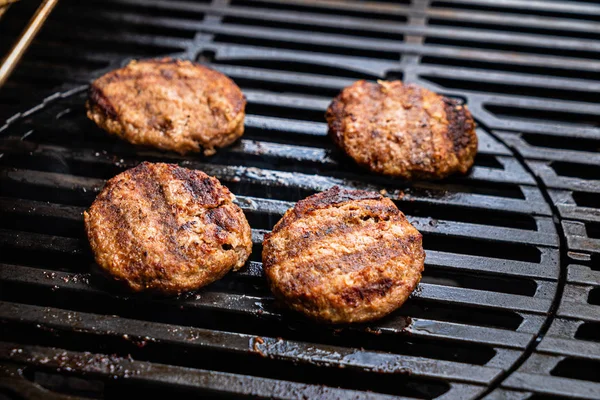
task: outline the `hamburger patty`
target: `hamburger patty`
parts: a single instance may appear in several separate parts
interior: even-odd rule
[[[86,104],[88,117],[106,131],[134,144],[147,145],[164,150],[172,150],[182,154],[203,150],[205,155],[215,154],[215,147],[223,147],[229,145],[243,135],[246,100],[238,86],[225,75],[201,65],[186,61],[165,58],[156,60],[133,61],[123,68],[107,73],[92,83],[89,93],[89,99]]]
[[[171,294],[197,289],[219,279],[232,269],[236,270],[242,267],[250,254],[252,245],[250,227],[241,209],[233,203],[234,195],[216,179],[200,171],[190,170],[171,164],[145,162],[110,179],[84,216],[86,232],[97,263],[104,270],[118,280],[123,281],[134,291],[147,290]]]
[[[407,220],[390,199],[373,192],[344,190],[335,187],[327,191],[309,197],[297,203],[295,207],[287,211],[270,234],[266,235],[263,245],[263,267],[272,291],[278,299],[293,309],[321,322],[342,323],[370,321],[384,316],[402,305],[419,283],[424,266],[425,254],[422,245],[422,236]]]
[[[381,174],[409,179],[414,178],[442,178],[456,172],[466,173],[473,164],[477,149],[477,139],[474,120],[467,108],[450,99],[413,84],[404,85],[401,81],[382,81],[372,83],[361,80],[342,90],[329,106],[326,115],[329,126],[329,134],[335,143],[360,165]]]

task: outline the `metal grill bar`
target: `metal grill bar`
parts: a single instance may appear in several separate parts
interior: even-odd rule
[[[17,321],[21,323],[35,324],[42,321],[47,328],[65,331],[71,331],[76,328],[79,333],[102,336],[128,337],[124,340],[144,340],[201,349],[222,350],[225,342],[227,352],[243,355],[254,353],[256,357],[264,357],[319,365],[323,364],[340,368],[356,368],[383,374],[409,373],[414,376],[464,380],[471,383],[485,383],[495,378],[499,372],[491,368],[453,363],[439,360],[433,361],[410,357],[362,351],[335,346],[327,346],[283,340],[274,337],[247,335],[236,333],[218,332],[181,326],[141,322],[118,317],[108,318],[104,316],[41,307],[10,304],[2,304],[0,317],[7,321]]]
[[[342,169],[348,165],[347,160],[339,161],[339,157],[331,158],[331,150],[319,149],[303,146],[282,144],[251,140],[241,140],[239,144],[214,157],[215,162],[231,162],[230,153],[239,154],[241,161],[260,161],[273,159],[281,169],[291,164],[292,168],[298,169],[297,165],[304,162],[307,168],[313,169],[318,168],[321,175],[329,174],[359,178],[364,178],[364,173],[344,173]],[[93,164],[110,164],[112,160],[97,156],[98,151],[90,149],[78,149],[74,155],[72,149],[67,147],[41,144],[34,144],[17,139],[13,140],[8,139],[3,142],[1,149],[7,157],[12,153],[30,154],[30,156],[43,157],[52,155],[56,157],[60,155],[67,161],[83,162]],[[500,167],[491,168],[483,166],[476,166],[468,177],[452,180],[457,183],[470,183],[470,181],[481,181],[522,184],[531,184],[535,182],[512,157],[495,156],[492,160]],[[170,159],[174,161],[183,161],[187,158],[170,155],[166,157],[158,152],[146,151],[137,153],[141,156]],[[487,153],[483,150],[481,158]],[[124,157],[129,152],[122,152]],[[383,179],[376,179],[376,181],[383,181]]]
[[[530,374],[518,372],[511,375],[505,382],[504,386],[508,388],[533,391],[544,394],[552,395],[567,396],[573,398],[579,398],[586,399],[597,398],[600,393],[600,385],[595,383],[556,377],[549,379],[547,377],[534,374]]]
[[[67,351],[51,348],[21,345],[0,342],[0,356],[5,360],[18,361],[33,366],[41,366],[45,368],[62,368],[69,367],[81,373],[92,374],[106,379],[125,378],[131,382],[163,384],[178,388],[202,389],[211,392],[266,397],[275,395],[284,399],[295,399],[299,396],[312,397],[334,397],[342,399],[351,398],[367,399],[380,398],[397,398],[391,396],[317,386],[264,378],[254,377],[211,371],[164,365],[138,361],[131,361],[126,358],[95,354]]]
[[[404,322],[390,321],[379,324],[372,324],[366,331],[364,327],[356,328],[360,332],[376,332],[376,334],[409,335],[416,338],[447,339],[501,346],[512,348],[523,348],[532,338],[531,334],[477,326],[472,326],[442,321],[436,321],[423,318],[411,318],[409,326]],[[85,274],[76,274],[58,271],[46,271],[33,268],[2,264],[6,272],[2,274],[2,281],[7,282],[40,286],[50,289],[70,292],[91,293],[108,297],[105,292],[90,287],[89,282],[92,276]],[[182,306],[188,308],[257,314],[264,318],[281,319],[283,314],[265,306],[270,304],[271,300],[258,297],[233,295],[216,292],[208,292],[196,301],[183,301]],[[181,303],[173,301],[160,301],[156,304],[163,304],[178,308]],[[230,297],[221,307],[214,307],[213,301],[224,299]],[[15,273],[19,273],[22,277],[10,277]]]
[[[545,353],[580,356],[578,357],[600,360],[600,350],[597,344],[592,342],[578,341],[548,337],[542,341],[538,347],[538,351]]]
[[[491,292],[480,290],[443,286],[435,284],[421,283],[415,297],[419,299],[445,302],[449,304],[464,305],[472,305],[485,308],[540,313],[545,313],[550,305],[550,300],[546,299],[525,296]],[[37,243],[46,243],[47,249],[56,252],[66,251],[67,254],[76,255],[84,251],[80,240],[54,237],[44,235],[16,233],[12,232],[14,243],[24,249],[38,248]],[[45,278],[45,271],[23,267],[7,267],[0,274],[3,280],[11,282],[27,283],[26,276],[11,276],[12,274],[25,273],[25,268],[32,274],[37,274],[36,283],[41,279]],[[270,300],[270,298],[259,298],[243,300],[246,298],[231,294],[228,298],[235,299],[231,306],[227,303],[223,303],[225,309],[239,305],[241,300],[245,305],[242,310],[257,314],[263,307],[259,304],[254,304],[253,299],[260,303],[260,300]],[[50,287],[58,286],[60,288],[61,284],[47,282]],[[0,231],[6,237],[8,233]],[[200,304],[204,303],[203,299]]]

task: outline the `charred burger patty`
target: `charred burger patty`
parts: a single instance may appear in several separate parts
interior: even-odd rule
[[[265,238],[263,245],[263,266],[271,289],[276,297],[291,308],[319,321],[335,323],[363,322],[383,317],[403,304],[419,282],[423,271],[425,254],[422,245],[422,236],[390,200],[377,193],[345,190],[335,187],[328,191],[311,196],[297,203],[295,207],[289,210]]]
[[[232,202],[234,195],[216,179],[200,171],[189,170],[172,164],[152,163],[145,162],[134,168],[126,171],[109,180],[88,211],[84,213],[86,232],[97,262],[101,268],[116,279],[124,282],[135,291],[147,290],[169,294],[197,289],[219,279],[232,269],[236,270],[243,266],[251,251],[252,244],[250,227],[241,209]]]
[[[477,149],[477,139],[474,120],[467,108],[450,99],[413,84],[404,84],[400,81],[381,81],[374,83],[361,80],[346,88],[334,99],[327,111],[326,116],[329,126],[329,135],[339,147],[359,164],[377,173],[409,179],[414,178],[442,178],[456,172],[465,173],[473,164]]]
[[[216,71],[192,62],[166,58],[141,61],[133,61],[125,67],[108,73],[92,83],[87,104],[88,117],[106,131],[132,143],[151,146],[164,150],[172,150],[182,154],[203,150],[205,155],[215,154],[215,148],[228,146],[243,135],[246,100],[238,86],[226,76]]]

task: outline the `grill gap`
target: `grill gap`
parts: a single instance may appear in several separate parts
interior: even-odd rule
[[[480,166],[496,169],[504,169],[504,168],[503,164],[499,162],[495,155],[485,154],[480,153],[476,155],[475,160],[475,165]]]
[[[495,275],[487,277],[483,274],[479,275],[451,272],[445,269],[427,266],[423,275],[422,282],[442,285],[454,287],[461,287],[487,291],[528,296],[532,297],[536,292],[537,284],[532,280],[511,277],[509,279],[500,277]]]
[[[99,191],[85,191],[80,189],[64,190],[58,190],[53,188],[31,185],[21,185],[14,182],[3,182],[0,186],[0,195],[5,196],[35,200],[40,200],[67,205],[80,206],[88,206],[91,204]]]
[[[31,86],[34,91],[49,90],[61,84],[62,79],[58,78],[54,78],[45,76],[25,76],[21,75],[17,72],[14,76],[10,83],[15,86],[12,89],[17,90],[24,86]]]
[[[336,67],[299,61],[262,60],[248,59],[241,58],[239,59],[228,59],[216,58],[217,65],[223,65],[253,67],[270,70],[304,73],[329,76],[362,79],[372,79],[377,77],[377,74],[370,75],[366,73],[353,71],[349,69],[345,69],[343,64],[336,68]]]
[[[373,58],[398,61],[400,58],[400,53],[398,52],[340,47],[332,45],[325,45],[310,43],[303,43],[280,40],[238,36],[223,34],[217,34],[214,38],[214,43],[221,43],[258,46],[268,48],[294,50],[298,50],[315,53],[320,53],[344,55],[349,56],[365,58]],[[273,32],[273,37],[277,36],[277,32]]]
[[[595,208],[600,209],[600,197],[598,194],[582,192],[573,192],[573,198],[578,206]]]
[[[522,316],[514,312],[499,310],[484,310],[474,307],[447,305],[443,303],[420,299],[418,301],[410,301],[402,307],[402,313],[406,315],[411,315],[416,318],[417,317],[450,322],[456,322],[470,325],[485,326],[503,329],[516,330],[524,320]]]
[[[443,237],[433,234],[427,233],[423,233],[425,246],[427,249],[454,253],[471,255],[487,257],[497,259],[508,259],[518,261],[524,261],[538,263],[541,261],[541,253],[536,247],[513,243],[515,244],[495,242],[480,241],[473,238],[466,239],[453,237]]]
[[[549,121],[558,122],[564,125],[572,126],[591,127],[600,127],[600,116],[588,114],[572,112],[551,110],[541,110],[533,108],[491,104],[485,104],[484,108],[493,114],[500,118],[522,121],[541,123]]]
[[[345,35],[379,39],[388,39],[402,41],[404,40],[404,34],[396,33],[374,30],[358,29],[347,28],[343,26],[326,26],[318,24],[314,24],[297,22],[295,23],[291,22],[273,21],[265,19],[260,19],[245,17],[240,17],[228,16],[223,18],[223,24],[233,24],[260,28],[265,27],[294,30],[302,32],[309,30],[313,32],[317,32],[339,34]]]
[[[56,236],[76,238],[82,239],[85,238],[82,224],[83,220],[81,215],[75,216],[72,220],[59,217],[31,215],[15,214],[10,213],[0,210],[0,227],[4,229],[8,229],[16,231],[38,233]],[[39,223],[41,219],[44,223]]]
[[[576,339],[593,341],[596,342],[600,342],[600,323],[596,322],[584,322],[578,329],[575,335]]]
[[[16,249],[6,244],[0,245],[0,251],[7,253],[0,256],[1,263],[12,264],[19,264],[41,269],[48,269],[54,271],[74,272],[81,273],[88,272],[90,267],[94,261],[90,255],[86,254],[62,253],[58,250],[22,249]]]
[[[281,118],[293,119],[312,122],[322,122],[324,114],[324,111],[311,110],[299,108],[295,108],[292,106],[281,106],[251,103],[247,103],[246,110],[248,114]]]
[[[454,19],[428,18],[428,25],[433,26],[454,27],[459,26],[462,28],[470,28],[480,30],[484,30],[502,32],[509,32],[518,34],[527,33],[557,37],[570,37],[584,39],[600,39],[600,34],[595,32],[576,31],[565,29],[559,29],[551,26],[547,27],[541,27],[525,26],[522,24],[512,26],[499,23],[493,23],[479,22],[462,19]]]
[[[251,89],[260,90],[266,90],[277,93],[289,93],[315,95],[326,97],[333,97],[337,95],[341,88],[320,87],[308,82],[304,83],[294,83],[290,82],[286,83],[267,81],[263,80],[259,77],[255,78],[251,77],[235,77],[234,80],[243,90]],[[316,121],[311,118],[310,120],[317,122],[323,122],[321,121]],[[248,103],[247,107],[251,105]],[[324,112],[320,114],[323,116]]]
[[[520,135],[527,143],[534,146],[565,150],[585,151],[588,152],[592,151],[600,152],[600,140],[574,137],[549,135],[537,134],[524,134],[526,133]]]
[[[473,179],[467,182],[458,178],[448,178],[445,184],[439,184],[435,190],[429,183],[423,182],[417,182],[414,187],[404,190],[405,194],[416,195],[431,198],[443,198],[447,196],[452,196],[452,193],[468,193],[493,196],[497,197],[519,199],[525,200],[525,197],[519,185],[501,182],[493,182]]]
[[[588,297],[588,303],[594,305],[600,305],[600,287],[598,287],[591,290]]]
[[[160,36],[168,38],[185,39],[193,39],[196,34],[195,30],[163,26],[156,24],[135,23],[119,21],[120,22],[111,25],[111,33],[117,40],[120,34],[148,35],[149,36]],[[92,18],[85,18],[78,16],[80,19],[77,25],[79,25],[79,29],[83,29],[83,27],[94,29],[98,31],[101,34],[107,35],[108,31],[103,30],[107,29],[106,22],[99,16]],[[114,26],[118,26],[115,30]]]
[[[550,164],[551,167],[558,175],[563,176],[576,178],[583,179],[596,180],[600,180],[600,165],[586,164],[585,165],[567,162],[556,161]]]
[[[596,382],[600,382],[600,375],[597,373],[600,369],[600,362],[591,360],[577,359],[568,357],[558,363],[556,367],[551,371],[551,375],[586,381]]]
[[[596,239],[600,239],[600,223],[592,222],[585,222],[585,226],[587,235],[590,238]]]
[[[120,38],[114,37],[108,40],[106,35],[102,33],[93,40],[83,37],[78,38],[75,49],[79,49],[79,51],[105,52],[115,54],[124,57],[145,56],[149,57],[176,53],[185,51],[184,45],[178,46],[168,46],[156,43],[152,44],[134,43],[127,40],[127,38],[121,38],[124,40],[117,40]],[[74,43],[70,38],[50,38],[49,36],[46,40],[42,31],[39,36],[45,38],[40,40],[41,45],[47,45],[57,47],[72,48]]]
[[[154,17],[164,19],[164,18],[189,20],[194,19],[201,21],[204,17],[204,13],[196,11],[189,7],[184,10],[174,7],[166,7],[159,4],[153,4],[149,2],[142,4],[135,4],[119,2],[91,0],[85,3],[85,7],[78,4],[69,11],[69,14],[80,15],[83,13],[92,15],[96,12],[114,12],[119,14],[125,12],[141,16]],[[204,3],[208,4],[212,0],[194,0],[194,3]]]
[[[30,48],[28,54],[32,55],[35,60],[26,59],[21,62],[20,66],[27,66],[31,68],[37,68],[41,66],[46,67],[50,67],[60,69],[65,68],[65,58],[53,52],[47,52],[46,47],[33,44]],[[83,70],[92,71],[107,67],[109,65],[109,61],[100,61],[81,58],[77,59],[75,54],[69,54],[68,61],[69,59],[69,69],[75,69],[79,71]]]
[[[535,231],[537,227],[535,219],[531,216],[492,210],[476,210],[472,209],[466,210],[461,207],[456,207],[439,204],[432,207],[417,201],[396,201],[398,208],[406,214],[411,216],[428,217],[439,220],[442,219],[449,219],[462,222],[505,227],[530,230]]]
[[[439,77],[425,74],[419,76],[424,79],[430,81],[447,89],[460,90],[483,93],[493,93],[542,98],[595,103],[600,103],[600,97],[594,92],[576,90],[572,88],[567,89],[547,88],[531,85],[524,85],[511,82],[504,84],[457,78]]]
[[[509,72],[514,72],[527,74],[544,76],[544,75],[579,79],[600,80],[600,73],[598,72],[578,69],[574,67],[562,68],[539,65],[526,65],[512,64],[505,62],[495,61],[484,61],[468,58],[460,58],[429,56],[422,56],[421,63],[426,64],[446,66],[455,66],[465,68]]]
[[[195,35],[196,31],[190,28],[186,29],[182,27],[166,26],[158,19],[154,21],[150,18],[143,20],[138,20],[137,14],[133,16],[133,20],[126,20],[127,14],[123,14],[120,10],[118,14],[112,15],[105,8],[96,10],[93,9],[73,10],[67,14],[62,16],[62,18],[71,20],[72,28],[79,30],[87,29],[107,36],[111,33],[116,40],[119,34],[124,34],[128,33],[152,36],[161,36],[169,38],[175,38],[192,39]],[[187,19],[196,18],[198,23],[203,20],[203,14],[196,14],[190,13]],[[50,29],[54,30],[58,29],[59,24],[49,22],[45,29]],[[50,37],[62,37],[62,32],[55,32],[46,36]],[[169,18],[169,16],[164,16],[160,18]],[[107,21],[107,19],[113,19],[113,21]]]
[[[283,131],[284,134],[280,134],[282,130],[263,129],[256,127],[246,127],[244,134],[247,139],[265,141],[273,143],[297,145],[321,149],[325,148],[326,149],[332,147],[331,140],[325,135],[314,135],[301,132],[291,131]]]
[[[594,253],[590,255],[590,261],[587,263],[586,263],[591,269],[596,271],[600,271],[600,254]]]

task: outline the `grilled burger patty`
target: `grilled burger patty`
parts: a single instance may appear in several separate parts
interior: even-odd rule
[[[89,118],[106,131],[134,144],[147,145],[166,150],[172,150],[182,154],[203,150],[205,155],[215,154],[215,148],[229,145],[243,135],[246,100],[239,87],[225,75],[201,65],[186,61],[165,58],[142,61],[133,61],[125,67],[108,73],[93,82],[90,88],[87,106]]]
[[[415,178],[442,178],[456,172],[466,173],[473,164],[477,149],[477,139],[474,120],[467,108],[450,99],[413,84],[404,84],[400,81],[382,81],[372,83],[361,80],[342,90],[329,106],[326,115],[329,126],[329,135],[338,146],[359,164],[377,173],[408,179]]]
[[[171,164],[145,162],[110,179],[84,216],[87,235],[98,265],[118,280],[123,281],[134,291],[147,290],[171,294],[197,289],[219,279],[232,269],[236,270],[243,266],[250,254],[252,246],[250,227],[241,209],[231,201],[235,198],[217,179],[199,171],[190,170]]]
[[[382,317],[401,306],[419,283],[424,266],[425,254],[422,245],[422,236],[407,220],[390,199],[373,192],[344,190],[335,187],[327,191],[309,197],[297,203],[295,207],[287,211],[270,234],[266,235],[263,245],[263,267],[272,291],[278,299],[293,309],[322,322],[339,323],[360,322],[372,320]]]

